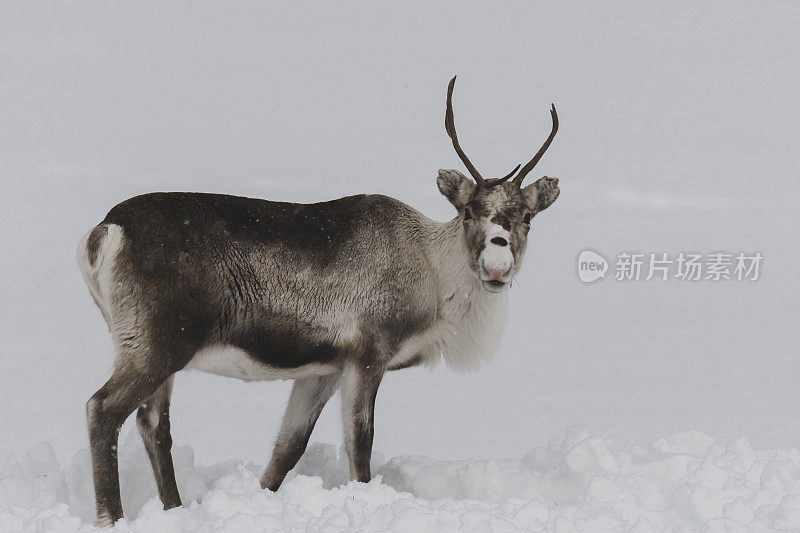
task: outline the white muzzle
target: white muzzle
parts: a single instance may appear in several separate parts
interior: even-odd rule
[[[487,229],[485,246],[479,258],[480,277],[485,288],[491,292],[502,292],[511,281],[513,274],[514,259],[509,244],[510,233],[498,225],[492,225]]]

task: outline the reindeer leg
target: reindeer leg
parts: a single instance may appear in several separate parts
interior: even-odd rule
[[[97,525],[102,527],[112,525],[123,516],[120,494],[117,450],[119,430],[126,419],[143,401],[151,396],[174,372],[163,365],[147,365],[145,360],[149,358],[147,353],[135,352],[122,353],[117,359],[116,367],[111,377],[89,400],[86,405],[93,470],[97,510]]]
[[[139,407],[137,415],[137,424],[139,432],[144,442],[153,470],[160,498],[165,509],[182,506],[175,478],[174,469],[171,452],[172,440],[170,432],[170,423],[169,410],[174,376],[170,376],[156,391],[148,400]]]
[[[323,408],[335,390],[339,378],[339,374],[333,374],[299,379],[295,381],[276,442],[271,460],[261,479],[261,486],[275,492],[283,481],[286,475],[296,464],[304,452],[315,424]]]
[[[361,482],[367,482],[371,479],[370,462],[374,433],[374,410],[377,391],[383,375],[383,369],[376,364],[370,365],[355,363],[347,366],[344,371],[341,384],[345,447],[349,458],[351,478]]]

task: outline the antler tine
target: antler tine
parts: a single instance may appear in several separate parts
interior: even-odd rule
[[[452,105],[452,97],[456,76],[449,81],[447,96],[447,104],[445,120],[445,126],[447,134],[451,138],[453,146],[458,155],[476,182],[480,186],[485,186],[486,182],[468,158],[460,146],[457,136],[454,123],[454,115]]]
[[[511,172],[501,178],[496,178],[498,179],[491,180],[491,185],[496,185],[502,183],[506,181],[514,175],[520,167],[521,165],[522,164],[518,164]]]
[[[552,130],[547,139],[535,155],[532,160],[525,165],[514,179],[512,183],[521,186],[522,182],[527,174],[533,169],[550,145],[556,134],[559,125],[558,118],[554,104],[551,104]]]

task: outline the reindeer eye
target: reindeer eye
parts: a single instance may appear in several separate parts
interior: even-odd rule
[[[531,213],[529,212],[527,213],[526,213],[523,219],[523,223],[528,224],[530,224],[531,218]]]
[[[472,216],[470,209],[467,207],[465,207],[464,212],[464,221],[469,220],[473,217]]]

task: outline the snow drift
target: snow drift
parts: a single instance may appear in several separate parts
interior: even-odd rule
[[[184,507],[162,511],[148,461],[137,435],[131,435],[121,447],[120,467],[125,518],[116,524],[117,531],[131,532],[276,531],[562,531],[763,530],[800,528],[800,449],[754,450],[743,437],[723,446],[701,432],[679,432],[657,440],[647,446],[617,442],[575,427],[567,430],[564,437],[514,460],[442,461],[419,456],[373,457],[374,480],[366,484],[348,481],[346,460],[336,446],[314,443],[277,493],[261,490],[258,481],[262,466],[232,461],[209,466],[196,465],[191,448],[181,445],[174,449],[175,468]],[[0,476],[0,531],[92,531],[94,506],[88,450],[80,450],[67,467],[60,465],[50,444],[42,442],[23,455],[8,456]]]

